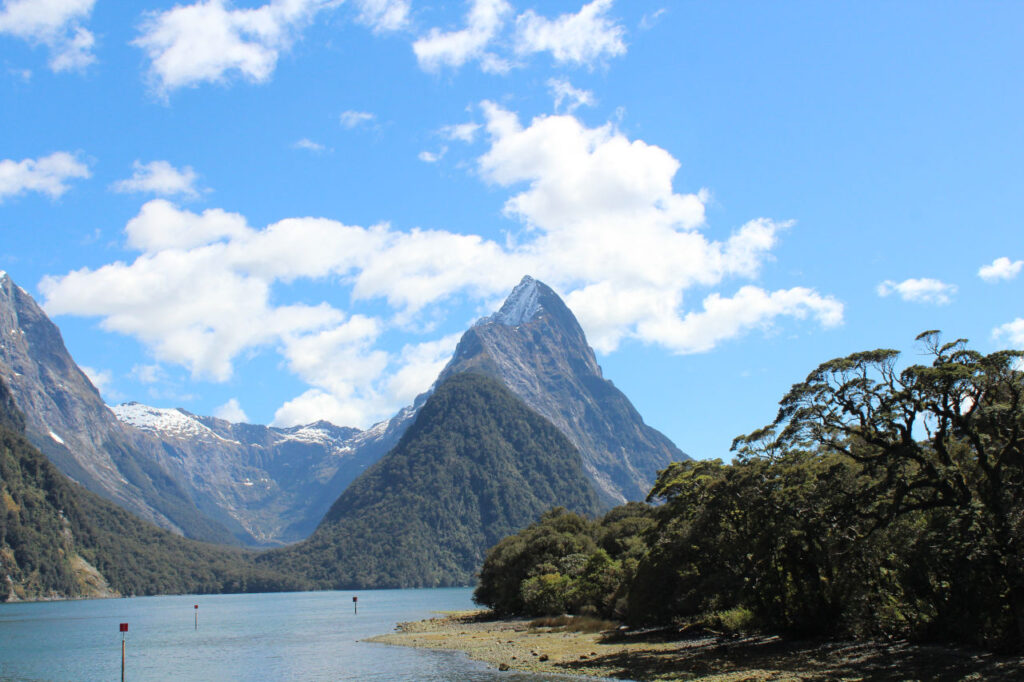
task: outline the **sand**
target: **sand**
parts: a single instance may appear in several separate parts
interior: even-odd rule
[[[394,633],[374,637],[370,641],[395,645],[462,651],[501,670],[507,669],[635,680],[698,680],[709,682],[812,680],[1024,680],[1024,657],[1002,657],[989,653],[897,642],[868,642],[787,641],[778,637],[726,637],[707,634],[687,637],[676,631],[631,632],[618,629],[595,633],[570,632],[558,627],[531,627],[531,620],[497,620],[485,612],[461,612],[417,622],[400,623]]]

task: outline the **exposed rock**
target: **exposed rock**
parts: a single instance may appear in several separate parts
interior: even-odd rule
[[[585,469],[603,494],[614,503],[645,499],[659,471],[670,462],[689,458],[666,437],[646,424],[625,395],[602,376],[602,372],[577,320],[554,291],[543,283],[527,276],[516,287],[498,312],[479,321],[463,335],[450,362],[440,376],[439,382],[454,373],[470,371],[482,372],[498,378],[528,405],[559,428],[581,452]]]

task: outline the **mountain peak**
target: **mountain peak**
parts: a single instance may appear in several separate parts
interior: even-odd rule
[[[527,274],[512,291],[498,311],[482,321],[496,322],[506,326],[515,327],[530,321],[542,309],[541,300],[541,288],[548,290],[547,286]]]

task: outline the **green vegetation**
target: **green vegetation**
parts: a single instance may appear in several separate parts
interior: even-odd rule
[[[488,606],[501,615],[525,613],[533,615],[554,615],[568,612],[621,618],[625,616],[627,588],[632,582],[640,560],[648,549],[643,537],[654,527],[654,511],[645,504],[631,503],[612,510],[597,522],[559,508],[546,512],[538,521],[514,536],[506,537],[488,552],[474,596],[477,602]]]
[[[898,354],[890,349],[859,353],[822,364],[783,398],[778,416],[770,426],[734,441],[735,461],[727,465],[718,460],[679,462],[662,471],[648,499],[664,503],[634,517],[651,523],[639,523],[619,540],[631,544],[636,566],[598,546],[597,533],[617,510],[598,525],[558,511],[490,550],[474,597],[501,613],[594,612],[640,624],[700,625],[716,631],[762,630],[800,635],[909,638],[958,642],[1005,650],[1024,650],[1024,375],[1017,369],[1024,353],[1004,351],[982,356],[960,340],[943,344],[934,331],[918,337],[932,357],[932,363],[897,370]],[[619,560],[619,570],[596,571]]]
[[[455,374],[438,387],[398,445],[346,489],[308,541],[260,556],[259,563],[292,574],[301,575],[321,587],[338,589],[354,587],[424,587],[472,584],[487,547],[523,527],[556,503],[587,514],[595,514],[600,506],[583,471],[579,453],[559,430],[534,412],[497,380],[478,373]]]
[[[289,579],[267,568],[255,565],[251,553],[185,539],[145,522],[67,479],[21,435],[25,423],[5,386],[0,381],[0,600],[101,595],[113,592],[138,595],[179,593],[256,592],[305,588],[303,581]]]

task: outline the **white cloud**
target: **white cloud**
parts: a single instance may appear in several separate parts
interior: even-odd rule
[[[457,68],[472,60],[479,60],[484,71],[499,72],[508,71],[509,65],[492,53],[485,51],[488,45],[499,33],[512,11],[511,5],[505,0],[473,0],[471,8],[466,18],[466,28],[457,31],[443,32],[435,26],[427,35],[414,42],[413,49],[421,68],[434,73],[446,66]]]
[[[235,9],[223,0],[204,0],[187,5],[177,5],[166,11],[150,13],[142,25],[140,36],[132,43],[145,51],[150,61],[149,76],[156,90],[164,95],[173,90],[206,82],[225,82],[229,75],[236,73],[250,82],[258,83],[267,81],[273,73],[280,53],[288,50],[304,28],[320,10],[337,5],[337,0],[274,0],[253,9]]]
[[[164,196],[172,196],[179,195],[191,198],[199,197],[199,191],[196,187],[198,176],[189,165],[179,170],[166,161],[158,160],[144,164],[137,160],[133,164],[134,171],[132,177],[113,183],[112,188],[115,192],[128,193],[137,192],[157,194]]]
[[[562,104],[567,103],[565,110],[567,113],[571,113],[581,106],[593,106],[597,103],[591,91],[584,90],[575,88],[567,79],[560,79],[552,78],[547,81],[548,88],[555,100],[554,104],[556,112],[562,110]]]
[[[100,370],[88,366],[80,365],[80,369],[85,373],[89,380],[98,391],[102,394],[106,394],[109,390],[113,381],[113,373],[109,370]]]
[[[167,377],[161,365],[156,364],[150,365],[136,365],[132,368],[131,375],[140,382],[146,384],[152,384],[161,382]]]
[[[1024,349],[1024,318],[1017,318],[1011,322],[1002,325],[996,328],[993,332],[993,337],[998,340],[1003,339],[1013,348]]]
[[[1016,277],[1024,266],[1024,260],[1011,261],[1006,257],[1001,257],[994,260],[993,263],[981,267],[978,272],[978,276],[987,282],[995,282],[999,280],[1010,280]]]
[[[947,284],[935,279],[927,278],[912,278],[899,282],[891,280],[887,280],[881,283],[876,287],[876,291],[879,296],[886,297],[894,293],[899,295],[902,300],[909,302],[943,305],[951,302],[951,298],[957,291],[957,287],[951,284]]]
[[[360,8],[359,20],[363,23],[369,25],[377,32],[396,31],[407,27],[409,23],[410,0],[359,0],[357,4]]]
[[[389,225],[354,226],[327,219],[291,218],[261,228],[249,226],[244,216],[214,208],[195,214],[164,200],[151,200],[125,227],[127,245],[138,252],[137,259],[45,278],[39,285],[48,313],[101,316],[103,328],[139,339],[159,363],[184,365],[197,377],[227,380],[237,357],[255,352],[277,352],[284,366],[308,388],[277,410],[276,424],[307,423],[318,418],[362,426],[387,417],[430,384],[458,337],[422,340],[392,354],[381,349],[383,336],[396,328],[426,336],[442,312],[438,306],[454,296],[485,307],[502,298],[525,273],[533,274],[562,292],[596,348],[611,353],[626,339],[655,344],[675,353],[702,352],[749,333],[781,326],[787,319],[808,319],[825,328],[842,323],[843,305],[835,299],[801,287],[770,291],[743,280],[756,279],[788,224],[757,217],[716,239],[705,232],[705,192],[681,193],[672,184],[680,163],[662,148],[627,137],[611,125],[589,128],[571,115],[537,117],[524,126],[517,115],[492,103],[482,104],[488,149],[477,161],[481,178],[509,191],[504,212],[527,227],[516,239],[500,243],[477,235],[435,230],[398,230]],[[345,310],[330,304],[288,303],[285,284],[302,279],[336,282],[349,293]],[[372,300],[372,314],[355,311]]]
[[[295,149],[300,149],[312,152],[318,154],[327,151],[327,148],[323,145],[306,138],[302,138],[294,143],[292,146]]]
[[[509,20],[514,10],[507,0],[471,0],[471,6],[465,20],[465,27],[457,30],[445,31],[435,27],[414,42],[413,49],[421,69],[435,73],[446,67],[457,69],[469,62],[476,61],[484,72],[503,74],[515,67],[524,65],[521,58],[548,51],[557,63],[592,66],[604,58],[618,56],[626,52],[623,27],[607,16],[614,0],[595,0],[585,5],[575,14],[565,13],[552,20],[539,15],[532,9],[518,15],[509,29]]]
[[[409,404],[436,379],[451,357],[462,335],[457,332],[434,341],[406,345],[401,352],[401,369],[389,377],[387,381],[388,392],[400,404]]]
[[[448,149],[447,146],[442,146],[438,152],[431,152],[426,150],[422,151],[418,154],[418,159],[426,163],[435,163],[444,157]]]
[[[661,17],[667,13],[667,8],[660,8],[652,13],[643,15],[639,23],[639,28],[642,30],[648,30],[654,27],[659,21]]]
[[[375,115],[369,112],[352,110],[348,110],[341,113],[339,117],[340,124],[345,128],[352,129],[363,124],[371,122],[375,119]]]
[[[50,51],[50,68],[56,72],[83,68],[96,60],[92,50],[95,43],[94,35],[82,25],[91,12],[96,0],[6,0],[0,11],[0,34],[8,34],[35,44],[45,45]]]
[[[474,142],[477,132],[483,127],[479,124],[470,122],[448,125],[441,128],[439,132],[446,139],[468,143]]]
[[[243,216],[218,209],[208,209],[200,215],[185,211],[180,211],[171,203],[165,200],[153,200],[143,205],[137,216],[130,220],[125,229],[129,246],[141,251],[156,253],[166,249],[185,249],[205,245],[224,238],[244,237],[251,233]]]
[[[241,407],[237,398],[231,398],[225,403],[215,408],[213,416],[233,423],[250,423],[249,418]]]
[[[91,174],[87,165],[78,160],[76,156],[67,152],[56,152],[48,156],[35,159],[24,159],[18,162],[8,159],[0,160],[0,203],[6,197],[18,195],[25,192],[32,191],[46,194],[53,198],[57,198],[64,194],[69,188],[67,180],[77,178],[89,178]]]
[[[623,27],[606,16],[614,0],[593,0],[575,14],[564,14],[553,20],[545,19],[530,9],[516,18],[516,52],[524,55],[546,51],[551,53],[557,63],[591,64],[605,57],[619,56],[626,53]]]

